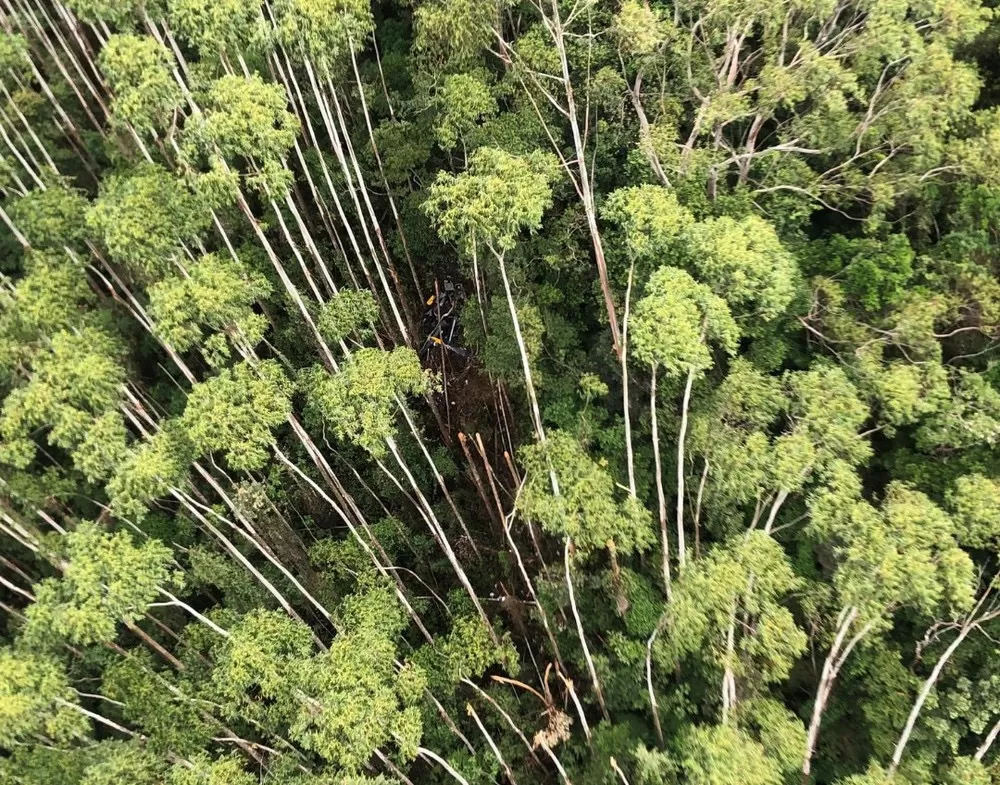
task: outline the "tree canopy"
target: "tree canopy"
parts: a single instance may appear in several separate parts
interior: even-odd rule
[[[379,0],[11,0],[0,14],[0,785],[1000,785],[1000,15],[986,0]]]

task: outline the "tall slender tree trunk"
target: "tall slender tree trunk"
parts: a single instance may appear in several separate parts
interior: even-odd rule
[[[592,186],[587,164],[587,155],[581,131],[566,49],[558,0],[551,0],[551,17],[548,21],[548,27],[560,59],[563,86],[567,103],[567,114],[572,134],[581,196],[588,227],[594,251],[603,296],[612,336],[612,343],[615,354],[619,356],[622,352],[621,341],[613,296],[609,279],[601,235],[598,227],[596,209]]]
[[[688,373],[683,395],[681,414],[681,420],[677,448],[677,465],[676,469],[677,481],[676,523],[678,542],[678,571],[683,572],[686,562],[686,556],[684,523],[685,447],[690,399],[694,377],[694,369],[688,371]]]
[[[869,622],[851,639],[845,643],[847,634],[859,614],[858,607],[849,607],[843,609],[838,620],[838,625],[834,641],[828,654],[824,661],[820,682],[818,686],[806,739],[806,745],[801,772],[801,782],[805,785],[810,781],[812,760],[814,756],[823,714],[841,668],[855,646],[874,626],[874,622]]]
[[[656,626],[647,641],[646,648],[646,679],[651,711],[658,742],[661,747],[664,745],[664,735],[662,729],[652,676],[652,648],[661,630],[662,619]]]
[[[603,694],[593,659],[591,655],[576,602],[575,593],[572,580],[571,563],[571,549],[572,545],[571,538],[567,536],[564,547],[564,562],[565,576],[571,607],[583,653],[598,702],[605,720],[610,721]]]
[[[985,756],[990,749],[1000,733],[1000,719],[998,719],[989,732],[982,743],[973,756],[975,760],[982,761]]]
[[[468,577],[454,551],[443,529],[402,457],[394,440],[389,437],[386,442],[398,464],[406,477],[414,493],[419,500],[430,524],[437,535],[440,543],[457,576],[468,594],[481,619],[484,623],[495,645],[500,646],[500,640],[483,608],[479,599]]]
[[[658,427],[657,400],[656,396],[657,386],[657,369],[655,365],[651,369],[650,402],[651,428],[651,437],[654,459],[655,480],[658,503],[658,515],[661,537],[661,548],[662,552],[661,569],[665,591],[668,601],[672,601],[672,594],[670,560],[670,551],[667,516],[660,449]]]
[[[968,635],[977,626],[973,623],[966,623],[960,630],[958,635],[940,656],[930,674],[925,681],[911,710],[894,750],[891,762],[886,775],[891,779],[901,763],[904,752],[921,711],[925,703],[948,661]]]
[[[630,268],[626,293],[623,319],[620,360],[623,383],[623,410],[625,433],[628,480],[630,497],[636,498],[636,486],[630,408],[629,381],[627,354],[627,347],[628,325],[634,269],[634,263]]]

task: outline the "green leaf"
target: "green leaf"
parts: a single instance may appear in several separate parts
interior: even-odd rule
[[[333,376],[318,366],[305,372],[300,380],[300,386],[307,394],[307,408],[329,425],[337,436],[361,447],[380,458],[386,451],[385,439],[395,436],[395,414],[398,406],[397,397],[423,394],[429,390],[429,378],[421,367],[417,353],[406,347],[398,347],[390,351],[368,348],[355,351]]]
[[[21,743],[32,740],[36,734],[43,734],[55,742],[64,743],[87,736],[90,723],[84,715],[75,710],[76,697],[64,671],[56,661],[36,653],[21,652],[7,647],[0,649],[0,747],[10,750]]]
[[[65,536],[66,561],[60,578],[47,578],[35,586],[36,601],[27,608],[25,638],[43,643],[63,639],[77,645],[114,640],[119,621],[130,625],[144,615],[149,604],[158,599],[160,587],[179,583],[182,576],[171,567],[172,555],[170,549],[157,540],[149,539],[137,547],[126,532],[106,533],[96,524],[84,522]]]
[[[252,365],[244,362],[192,387],[181,422],[197,456],[221,451],[233,469],[259,469],[266,463],[273,440],[272,430],[284,422],[290,413],[293,384],[286,376],[277,361],[267,360]]]
[[[654,541],[651,515],[632,500],[615,493],[615,483],[606,468],[592,459],[572,435],[559,431],[551,431],[544,443],[521,447],[520,455],[526,474],[525,484],[517,502],[517,510],[528,519],[539,523],[545,530],[562,537],[570,537],[583,556],[612,545],[623,555],[646,550]],[[550,468],[558,479],[560,495],[553,495],[550,480]]]

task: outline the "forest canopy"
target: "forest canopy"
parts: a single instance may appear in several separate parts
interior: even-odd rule
[[[989,0],[1,0],[0,30],[0,785],[1000,785],[1000,71],[1000,17]]]

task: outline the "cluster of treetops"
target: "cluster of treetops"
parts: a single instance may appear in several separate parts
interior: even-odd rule
[[[1000,20],[986,0],[37,0],[0,0],[0,776],[2,785],[989,785],[1000,783],[1000,600]],[[427,339],[445,278],[466,291],[451,345]]]

